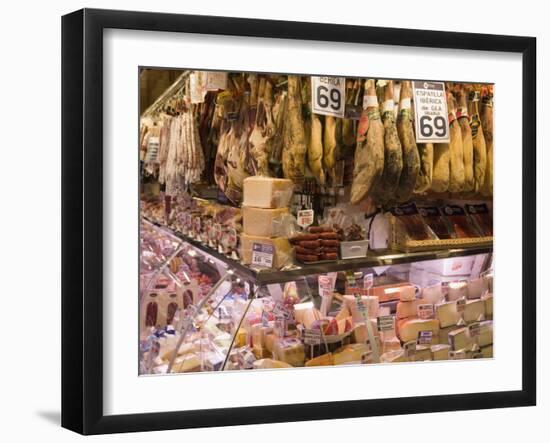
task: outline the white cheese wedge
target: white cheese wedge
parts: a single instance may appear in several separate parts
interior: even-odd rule
[[[465,322],[468,323],[480,320],[480,317],[484,317],[485,313],[485,304],[484,300],[479,299],[477,300],[468,300],[466,303],[463,315]]]
[[[249,207],[251,206],[243,206],[242,210],[243,224],[243,230],[244,234],[267,237],[273,237],[281,234],[281,228],[280,221],[284,215],[290,214],[287,207],[272,209]]]
[[[449,283],[447,297],[448,301],[455,301],[461,298],[467,298],[467,282],[463,281],[458,282],[453,282]]]
[[[349,344],[337,350],[333,353],[333,361],[334,365],[351,364],[360,364],[366,361],[367,356],[371,353],[370,348],[366,345],[362,343],[356,343],[352,344]]]
[[[435,317],[439,320],[441,328],[445,328],[454,325],[456,325],[460,318],[460,314],[457,310],[457,305],[455,300],[451,302],[442,303],[435,305]]]
[[[469,280],[467,284],[467,299],[476,299],[480,298],[488,289],[488,282],[485,278],[482,277],[470,280]]]
[[[402,342],[407,342],[417,340],[419,331],[432,331],[432,338],[437,338],[439,331],[439,321],[436,319],[431,319],[409,318],[411,319],[398,320],[397,325],[397,334]]]
[[[280,208],[288,206],[293,193],[294,186],[292,180],[258,176],[252,176],[244,179],[243,186],[243,206],[248,206],[262,208]]]
[[[448,360],[449,358],[449,352],[451,348],[450,345],[446,344],[438,344],[436,345],[432,345],[430,348],[432,355],[432,360]]]
[[[403,302],[401,301],[397,303],[396,314],[397,318],[400,319],[411,317],[415,317],[419,314],[417,313],[418,305],[423,304],[431,304],[427,301],[422,299],[415,299],[417,300]]]
[[[477,339],[477,342],[481,348],[493,344],[493,321],[484,321],[480,322],[480,326],[479,335]]]
[[[253,250],[253,244],[256,243],[273,246],[273,268],[278,269],[292,262],[292,248],[287,238],[279,237],[272,238],[248,235],[243,233],[241,236],[241,259],[244,264],[252,264]]]
[[[469,335],[466,326],[452,331],[448,333],[449,344],[454,352],[455,351],[466,349],[470,350],[474,343]]]

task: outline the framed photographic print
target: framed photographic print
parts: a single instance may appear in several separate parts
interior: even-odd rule
[[[536,207],[535,148],[536,144],[535,38],[245,19],[85,9],[62,17],[63,184],[62,426],[84,434],[91,434],[534,405],[536,401],[535,308]]]

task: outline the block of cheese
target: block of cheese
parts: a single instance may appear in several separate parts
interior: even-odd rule
[[[289,211],[287,207],[271,209],[269,208],[258,208],[247,206],[243,206],[242,210],[243,224],[243,230],[244,234],[267,237],[273,237],[281,234],[281,227],[280,222],[283,215],[289,214]]]
[[[200,371],[201,365],[201,361],[199,357],[195,354],[190,353],[180,356],[176,358],[172,367],[172,372],[178,373],[189,372],[196,372]]]
[[[492,293],[488,293],[481,298],[484,300],[485,306],[485,314],[486,318],[491,319],[492,319],[493,313],[493,295]]]
[[[422,297],[427,303],[436,304],[441,302],[444,297],[442,289],[441,283],[439,283],[434,285],[426,287],[422,290]]]
[[[274,353],[275,343],[278,339],[278,337],[273,333],[269,333],[271,334],[267,334],[264,338],[264,346],[267,351],[271,353]]]
[[[477,339],[477,342],[480,347],[484,347],[493,344],[493,321],[484,321],[480,322],[480,326],[479,335]]]
[[[436,345],[432,345],[430,348],[432,355],[432,360],[448,360],[449,358],[450,345],[446,344],[438,344]]]
[[[247,330],[241,327],[237,332],[235,339],[235,347],[240,347],[245,346],[246,342],[247,334]]]
[[[368,356],[371,352],[369,347],[362,343],[355,343],[353,344],[349,344],[335,351],[333,355],[333,360],[335,365],[350,364],[359,364],[365,361]]]
[[[396,288],[399,292],[399,300],[402,301],[411,301],[415,300],[416,296],[416,289],[415,287],[411,285],[406,285],[408,286],[403,286]]]
[[[352,331],[352,340],[356,343],[365,343],[369,340],[368,333],[366,324],[363,322],[355,325]],[[374,319],[370,319],[372,331],[374,337],[379,337],[379,332],[377,326],[377,321]]]
[[[469,335],[466,327],[462,327],[457,329],[450,332],[448,336],[450,346],[453,351],[456,351],[465,349],[470,350],[474,343]]]
[[[408,361],[403,350],[393,350],[395,351],[390,351],[383,353],[380,357],[380,362],[383,363],[389,363],[404,362]]]
[[[441,328],[445,328],[454,325],[456,325],[460,318],[460,314],[457,310],[457,305],[456,301],[452,301],[435,305],[435,317],[439,320]]]
[[[415,361],[427,361],[432,360],[432,352],[430,346],[422,345],[417,345],[412,360]]]
[[[485,278],[481,277],[480,278],[476,278],[468,281],[467,286],[467,295],[468,299],[477,299],[481,297],[488,289],[488,282]]]
[[[282,338],[275,341],[273,355],[274,359],[282,361],[296,367],[304,366],[305,360],[305,355],[304,346],[300,340],[296,338]]]
[[[430,319],[410,318],[397,321],[397,334],[402,342],[407,342],[417,340],[419,331],[432,331],[432,337],[437,337],[439,330],[439,321],[436,319]]]
[[[353,320],[355,324],[359,323],[364,322],[364,316],[359,310],[357,305],[357,301],[354,295],[344,295],[344,306],[348,309],[352,316]],[[379,309],[379,300],[377,296],[367,296],[363,295],[361,298],[362,303],[365,305],[368,311],[368,317],[375,320],[378,315]]]
[[[319,321],[322,317],[320,312],[318,309],[314,308],[309,308],[303,312],[301,316],[302,320],[302,324],[304,325],[306,329],[312,329],[315,323]]]
[[[317,366],[330,366],[334,364],[333,360],[332,353],[327,353],[314,358],[307,361],[305,364],[306,367]]]
[[[422,299],[416,299],[413,301],[401,301],[397,303],[396,314],[397,318],[400,319],[411,317],[415,317],[418,315],[417,311],[418,305],[423,304],[431,304],[427,301]]]
[[[285,362],[276,360],[269,358],[262,358],[264,359],[256,360],[253,364],[253,368],[256,369],[271,369],[278,368],[276,369],[283,368],[292,368],[293,366]]]
[[[271,351],[270,353],[265,346],[265,338],[268,334],[273,333],[273,328],[265,326],[261,324],[256,324],[251,327],[252,333],[252,342],[253,352],[256,358],[262,358],[271,355]]]
[[[457,282],[450,282],[448,285],[447,299],[450,301],[455,301],[461,298],[467,298],[467,281],[459,281]]]
[[[240,237],[241,241],[241,259],[244,264],[252,264],[253,248],[253,244],[256,243],[273,246],[273,268],[279,269],[292,262],[292,248],[287,238],[279,237],[272,238],[248,235],[243,233]]]
[[[288,206],[292,196],[294,186],[292,181],[288,179],[283,179],[260,176],[252,176],[244,179],[243,186],[243,206],[249,206],[261,208],[279,208]]]
[[[478,321],[480,320],[480,317],[484,317],[485,313],[485,304],[484,300],[479,299],[477,300],[468,300],[465,306],[463,316],[464,320],[467,323]]]
[[[482,352],[483,358],[493,358],[493,345],[489,345],[481,348],[480,350],[481,354]]]
[[[398,338],[395,335],[390,338],[385,338],[382,344],[382,352],[385,353],[391,351],[401,350],[401,344]]]
[[[350,311],[344,306],[343,306],[336,316],[335,318],[337,321],[350,317],[351,315]]]

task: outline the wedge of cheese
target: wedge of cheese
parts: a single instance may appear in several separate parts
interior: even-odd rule
[[[485,301],[480,299],[476,300],[468,300],[465,306],[463,317],[467,324],[468,323],[478,321],[485,316]]]
[[[293,366],[285,362],[276,360],[269,358],[262,358],[264,359],[256,360],[253,364],[253,368],[256,369],[272,369],[277,368],[275,369],[284,368],[292,368]]]
[[[441,328],[445,328],[454,325],[456,325],[460,318],[460,314],[457,309],[457,304],[455,300],[450,302],[442,303],[435,305],[435,317],[439,320]]]
[[[398,320],[397,323],[397,334],[402,342],[407,342],[417,340],[419,331],[431,331],[433,339],[437,337],[439,332],[439,321],[436,319],[431,319],[409,318],[410,319]]]
[[[334,363],[332,355],[332,353],[327,353],[314,358],[307,361],[305,364],[306,367],[317,366],[332,366]]]
[[[273,355],[274,359],[282,361],[296,367],[304,366],[305,360],[304,344],[298,339],[294,338],[282,338],[275,341]]]
[[[395,336],[393,336],[389,338],[385,338],[382,344],[382,352],[385,353],[391,351],[402,350],[400,340]]]
[[[487,319],[492,319],[493,315],[493,295],[492,293],[488,293],[481,298],[484,300],[485,306],[485,315]]]
[[[292,181],[288,179],[283,179],[260,176],[252,176],[244,179],[243,186],[243,206],[248,206],[262,208],[279,208],[288,206],[292,196],[294,186]]]
[[[243,226],[243,230],[244,234],[267,237],[273,237],[281,234],[281,224],[282,216],[289,214],[289,210],[288,207],[272,209],[245,206],[242,208]]]
[[[446,344],[438,344],[436,345],[432,345],[430,348],[432,355],[432,360],[448,360],[449,358],[450,345]]]
[[[466,326],[458,329],[451,331],[448,336],[449,340],[449,344],[453,351],[464,350],[470,350],[474,343],[469,335]]]
[[[481,277],[480,278],[476,278],[468,281],[467,286],[467,295],[468,299],[477,299],[481,297],[488,289],[488,282],[485,278]]]
[[[414,361],[427,361],[432,360],[432,354],[430,346],[422,345],[417,345],[416,348],[414,355],[412,359]]]
[[[348,309],[351,314],[353,318],[354,323],[360,323],[364,321],[364,316],[359,310],[356,299],[354,295],[344,295],[344,306]],[[379,298],[376,296],[367,296],[363,295],[361,298],[361,302],[365,305],[368,310],[368,317],[375,320],[378,315],[379,309]]]
[[[477,339],[477,342],[480,347],[484,347],[493,344],[493,321],[484,321],[480,322],[480,326],[479,335]]]
[[[243,233],[240,237],[241,241],[240,251],[241,261],[245,264],[252,264],[253,248],[254,243],[273,246],[273,259],[272,268],[279,269],[292,262],[292,248],[287,238],[279,237],[272,238],[260,236],[247,235]]]
[[[201,365],[201,361],[199,357],[195,354],[186,354],[176,358],[172,367],[172,372],[180,373],[187,372],[196,372],[200,371]]]
[[[397,318],[400,319],[411,317],[415,317],[419,314],[417,312],[419,304],[430,304],[429,302],[423,299],[416,299],[413,301],[401,301],[397,303],[396,314]]]
[[[439,343],[443,344],[447,344],[450,342],[449,341],[448,337],[450,332],[461,328],[463,326],[454,325],[443,328],[440,328],[439,333]]]
[[[333,360],[335,365],[350,364],[359,364],[364,362],[370,353],[370,348],[366,345],[362,343],[356,343],[354,344],[350,344],[336,350],[333,355]]]
[[[380,357],[380,362],[383,363],[389,363],[404,362],[408,361],[403,350],[392,350],[394,351],[390,351],[383,353]]]

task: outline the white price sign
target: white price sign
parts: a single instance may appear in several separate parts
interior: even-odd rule
[[[312,88],[312,112],[316,114],[325,115],[343,118],[345,114],[345,105],[346,101],[345,94],[345,78],[341,77],[319,77],[311,76]]]
[[[227,87],[227,72],[206,72],[206,91],[212,91],[225,90]]]
[[[444,82],[417,81],[413,81],[413,92],[415,112],[415,117],[416,141],[421,143],[430,142],[441,143],[450,141],[447,102]]]
[[[308,210],[302,210],[298,211],[297,216],[297,222],[300,227],[305,228],[306,228],[312,224],[314,220],[314,211],[310,209]]]
[[[253,243],[252,256],[252,264],[259,267],[271,268],[273,265],[273,261],[274,249],[273,245],[260,243]]]
[[[192,104],[203,103],[206,92],[205,77],[205,73],[200,71],[195,72],[190,74],[190,100]]]

